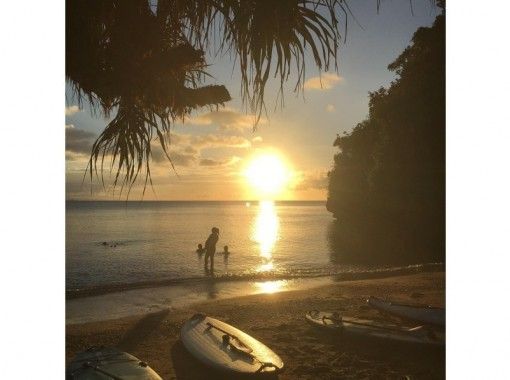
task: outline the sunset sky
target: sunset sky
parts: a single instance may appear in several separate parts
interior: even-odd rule
[[[331,72],[322,74],[322,87],[312,60],[307,61],[304,96],[293,93],[296,78],[290,78],[286,86],[284,108],[275,107],[279,81],[272,80],[265,91],[268,116],[262,119],[256,131],[252,130],[252,115],[244,113],[241,100],[239,76],[230,57],[208,57],[207,61],[212,65],[208,71],[216,78],[208,83],[225,85],[234,99],[216,112],[203,111],[194,113],[186,121],[176,123],[173,128],[170,155],[176,167],[178,177],[166,160],[156,149],[151,166],[154,190],[148,189],[143,199],[176,200],[243,200],[261,198],[260,192],[246,176],[246,171],[255,156],[268,155],[280,158],[288,177],[284,187],[272,196],[277,199],[302,200],[325,200],[327,195],[327,174],[336,151],[332,144],[337,134],[349,131],[368,114],[368,92],[389,84],[394,77],[386,68],[409,43],[417,27],[431,25],[439,11],[426,2],[414,2],[412,14],[407,0],[383,2],[378,15],[376,11],[376,2],[372,0],[352,2],[351,7],[361,27],[351,17],[345,43],[341,45],[339,55],[339,73]],[[111,190],[104,191],[96,179],[91,186],[88,177],[82,180],[92,143],[108,121],[98,115],[94,116],[87,105],[80,110],[68,87],[66,93],[66,199],[119,199],[118,193],[113,194]],[[136,200],[141,198],[140,185],[136,185],[129,199]]]

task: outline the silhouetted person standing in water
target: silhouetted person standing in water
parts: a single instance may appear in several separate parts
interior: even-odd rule
[[[216,250],[216,243],[218,242],[219,236],[219,230],[217,227],[213,227],[211,231],[213,231],[212,232],[205,243],[205,250],[204,267],[207,273],[208,267],[208,260],[210,257],[211,261],[211,265],[210,268],[211,274],[213,273],[214,269],[214,257]]]

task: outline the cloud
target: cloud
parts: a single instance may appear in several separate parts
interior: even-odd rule
[[[199,163],[200,166],[212,167],[227,166],[231,166],[237,164],[240,160],[241,162],[241,158],[237,156],[233,156],[229,158],[219,159],[221,160],[206,158],[202,158]]]
[[[252,138],[251,142],[255,144],[260,143],[264,142],[263,141],[263,138],[261,136],[257,136],[253,138]]]
[[[79,162],[83,161],[84,157],[83,153],[75,153],[70,151],[66,151],[65,156],[66,163],[67,162]]]
[[[214,134],[202,135],[192,135],[173,133],[170,136],[170,146],[179,147],[188,153],[195,153],[205,148],[247,148],[251,147],[251,141],[241,136],[231,135],[218,135]]]
[[[241,136],[229,136],[209,134],[210,135],[202,135],[192,136],[190,140],[190,145],[196,148],[219,148],[223,147],[240,148],[248,148],[251,146],[251,142],[245,138]]]
[[[330,113],[336,112],[334,111],[336,110],[334,105],[330,104],[329,103],[326,107],[326,111]]]
[[[308,79],[304,84],[304,89],[319,90],[328,90],[332,88],[336,85],[343,80],[343,78],[334,73],[330,73],[326,72],[320,76],[313,77]]]
[[[200,166],[220,166],[226,163],[224,162],[226,161],[213,160],[215,159],[202,158],[199,163]]]
[[[172,141],[175,147],[179,146],[180,151],[169,154],[175,165],[186,166],[191,166],[198,162],[198,166],[211,167],[225,166],[235,164],[240,158],[234,157],[228,160],[215,160],[207,158],[198,158],[203,149],[236,148],[242,149],[251,147],[251,142],[247,139],[241,136],[237,136],[231,135],[227,136],[223,135],[207,134],[209,135],[172,135]],[[174,154],[178,154],[178,162],[174,160]]]
[[[73,124],[69,124],[65,126],[66,152],[86,154],[90,154],[92,145],[96,138],[96,136],[94,133],[77,128]]]
[[[186,167],[194,165],[196,163],[197,159],[196,155],[192,154],[188,154],[184,152],[170,152],[169,155],[173,164],[177,166],[186,166]]]
[[[67,116],[71,116],[75,114],[80,111],[79,107],[76,105],[71,105],[73,106],[66,107],[65,110],[65,115]]]
[[[168,154],[170,158],[172,163],[176,166],[182,166],[186,167],[193,166],[197,162],[198,158],[198,151],[191,149],[189,149],[171,145]],[[169,163],[168,159],[158,142],[153,142],[151,147],[152,161],[157,164],[162,163]]]
[[[169,153],[169,155],[174,165],[179,166],[193,166],[198,163],[199,166],[212,166],[229,165],[232,160],[225,160],[219,161],[206,158],[200,158],[201,150],[206,149],[231,148],[247,148],[251,146],[251,142],[242,136],[208,134],[206,135],[172,134],[170,138],[171,143]],[[155,163],[162,163],[168,161],[162,149],[157,142],[153,142],[152,151],[152,158]]]
[[[205,148],[222,148],[226,147],[231,148],[247,148],[251,147],[251,142],[247,139],[241,136],[233,135],[219,135],[215,134],[201,135],[179,134],[172,133],[170,137],[171,146],[177,147],[178,146],[190,153],[198,151]]]
[[[191,146],[186,146],[188,147],[185,147],[183,151],[186,153],[193,154],[198,153],[198,150]]]
[[[221,131],[235,131],[239,132],[248,129],[253,129],[255,120],[256,120],[255,115],[251,114],[244,114],[232,109],[227,108],[221,110],[209,112],[187,120],[188,123],[200,125],[217,125]],[[259,125],[268,123],[266,118],[260,118]]]
[[[228,165],[235,165],[243,160],[242,159],[242,158],[238,156],[232,156],[229,160],[227,164]]]
[[[217,134],[197,135],[172,133],[170,136],[169,155],[175,166],[193,166],[197,164],[200,166],[218,166],[224,164],[230,164],[229,161],[224,160],[218,163],[200,157],[203,149],[237,148],[242,149],[251,147],[251,141],[241,136],[233,135],[215,135]],[[168,160],[157,140],[152,142],[152,160],[156,163],[166,163]]]
[[[295,190],[301,191],[313,189],[317,189],[322,190],[327,188],[328,184],[328,176],[326,171],[322,172],[301,173],[301,179],[295,187]]]
[[[202,149],[236,148],[243,149],[251,147],[251,141],[241,136],[231,135],[218,135],[214,134],[202,135],[178,134],[171,134],[170,138],[169,153],[172,162],[175,166],[188,167],[199,165],[200,166],[211,166],[230,165],[231,160],[227,159],[220,161],[212,160],[200,157]],[[94,133],[77,128],[71,124],[65,126],[66,138],[66,159],[68,162],[73,161],[79,161],[83,160],[83,155],[89,155],[93,144],[97,137]],[[169,162],[158,141],[156,140],[152,142],[152,161],[156,164],[162,164]]]

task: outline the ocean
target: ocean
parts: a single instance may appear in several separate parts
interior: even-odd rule
[[[232,277],[247,278],[324,274],[336,268],[331,262],[327,239],[328,228],[333,219],[323,202],[109,202],[82,202],[68,201],[66,209],[66,286],[68,290],[77,289],[107,287],[113,285],[128,285],[149,281],[185,280],[204,276],[203,257],[196,254],[197,244],[204,244],[214,225],[221,230],[215,260],[215,277]],[[224,245],[228,245],[230,254],[227,260],[222,253]]]
[[[110,317],[146,312],[157,305],[156,309],[175,306],[206,299],[302,288],[303,284],[318,285],[331,280],[331,276],[346,278],[402,269],[386,267],[371,267],[341,263],[342,252],[335,252],[329,243],[328,234],[334,220],[325,207],[325,202],[203,202],[169,201],[152,202],[94,201],[67,201],[66,206],[66,320],[80,322],[98,319],[109,308]],[[197,244],[204,244],[213,226],[220,228],[213,277],[204,271],[204,256],[196,254]],[[221,253],[227,244],[230,254],[227,258]],[[421,269],[415,266],[404,271]]]

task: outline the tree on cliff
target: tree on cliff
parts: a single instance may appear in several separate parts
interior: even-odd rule
[[[420,28],[414,34],[412,42],[388,68],[398,75],[389,87],[370,93],[369,116],[349,133],[337,137],[334,144],[340,151],[335,155],[333,168],[329,174],[329,192],[327,206],[338,222],[331,232],[331,241],[344,259],[366,261],[403,261],[444,260],[445,221],[445,17],[444,12],[436,18],[432,27]]]

